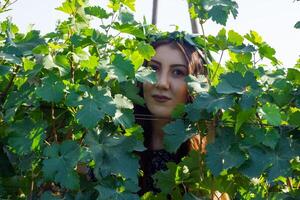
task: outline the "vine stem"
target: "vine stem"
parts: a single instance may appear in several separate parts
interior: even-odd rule
[[[19,64],[14,71],[13,74],[10,79],[9,82],[2,93],[1,92],[0,101],[1,104],[4,103],[6,97],[8,93],[8,92],[12,86],[13,84],[14,78],[15,80],[16,75],[20,68]]]
[[[31,173],[32,178],[31,185],[30,199],[31,200],[33,199],[34,182],[34,178],[33,169]]]
[[[219,70],[223,56],[224,52],[224,50],[222,50],[220,58],[216,69],[211,79],[212,82],[217,74],[218,69]]]
[[[51,107],[51,111],[52,125],[52,134],[55,142],[56,142],[58,141],[56,127],[55,121],[56,117],[55,119],[55,114],[54,103],[52,103]]]

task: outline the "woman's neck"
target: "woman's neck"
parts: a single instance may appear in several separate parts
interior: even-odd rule
[[[163,141],[164,134],[163,129],[163,128],[166,124],[170,122],[170,120],[168,119],[159,119],[161,120],[156,120],[152,121],[152,131],[151,138],[150,149],[153,150],[159,150],[164,148]]]

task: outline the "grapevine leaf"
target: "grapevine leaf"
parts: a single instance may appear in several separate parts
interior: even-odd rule
[[[140,96],[138,95],[139,91],[139,88],[135,86],[135,85],[130,82],[124,82],[124,83],[120,85],[121,92],[122,94],[127,96],[132,102],[137,104],[139,105],[143,105],[144,103],[144,99]]]
[[[222,25],[226,25],[227,20],[228,18],[227,13],[223,8],[222,6],[215,6],[207,13],[211,16],[212,20]]]
[[[103,130],[97,130],[97,132],[91,132],[87,134],[86,138],[86,142],[90,147],[93,157],[96,163],[95,170],[97,177],[97,173],[100,172],[102,176],[106,176],[110,174],[121,174],[125,177],[130,179],[136,183],[137,183],[137,173],[139,165],[138,164],[138,159],[130,153],[137,147],[133,143],[128,140],[131,136],[118,136],[110,137],[105,134],[111,134],[112,131],[109,126],[105,126]],[[126,167],[124,167],[124,163],[126,163]]]
[[[0,75],[3,76],[10,72],[11,72],[11,67],[7,66],[0,65]]]
[[[288,70],[287,79],[294,82],[295,83],[299,85],[300,83],[300,70],[298,69],[293,68],[289,68]]]
[[[74,0],[70,0],[72,1],[67,1],[63,2],[61,6],[55,9],[61,11],[67,14],[70,14],[71,15],[76,13],[76,1]]]
[[[294,26],[294,28],[299,29],[300,29],[300,21],[298,21]]]
[[[32,70],[34,68],[35,62],[30,60],[26,58],[23,58],[23,61],[24,71]]]
[[[95,56],[90,56],[88,60],[82,60],[80,63],[81,67],[85,69],[86,69],[93,74],[96,72],[96,68],[98,65],[98,58]]]
[[[279,108],[274,104],[268,104],[270,103],[263,105],[262,110],[262,114],[263,118],[267,120],[269,124],[276,126],[280,125],[281,123],[281,117]]]
[[[178,168],[176,164],[172,162],[168,162],[167,165],[168,170],[164,171],[160,171],[158,172],[154,175],[154,179],[157,179],[157,185],[159,189],[160,187],[162,193],[167,194],[171,192],[172,190],[176,185],[175,178],[176,180],[176,175],[178,171]]]
[[[239,34],[236,32],[232,30],[231,29],[228,33],[228,41],[236,46],[239,46],[243,44],[243,42],[244,38]]]
[[[137,46],[137,49],[140,54],[147,60],[149,61],[151,58],[152,57],[155,55],[155,51],[153,47],[151,45],[147,44],[144,42],[139,42]]]
[[[234,167],[238,167],[245,161],[245,157],[243,153],[239,148],[238,145],[234,145],[234,133],[228,132],[223,132],[218,136],[213,144],[208,144],[207,147],[206,163],[211,171],[216,176],[220,174],[222,170],[230,169],[230,168]]]
[[[120,94],[116,94],[118,95],[115,95],[114,102],[118,108],[120,108],[133,109],[133,105],[131,101],[127,98],[124,96]]]
[[[289,124],[294,125],[299,127],[300,125],[300,111],[297,111],[293,113],[289,116],[289,121],[288,119]]]
[[[42,83],[41,86],[36,89],[36,94],[44,100],[49,102],[53,102],[57,103],[61,101],[63,99],[64,95],[64,85],[60,79],[53,74],[50,74],[49,76],[42,79]]]
[[[229,95],[227,96],[221,97],[213,99],[209,104],[207,108],[207,111],[210,112],[216,112],[221,109],[227,109],[231,107],[233,105],[234,101],[234,97]]]
[[[106,10],[98,6],[91,6],[89,7],[85,7],[84,10],[86,14],[94,16],[101,19],[107,19],[110,15],[105,11]]]
[[[124,24],[129,24],[134,22],[134,17],[132,13],[125,11],[121,11],[119,17],[119,18],[123,25]]]
[[[184,142],[194,134],[196,133],[196,129],[190,125],[188,126],[185,124],[183,120],[179,119],[177,119],[177,120],[166,125],[163,129],[164,133],[165,131],[164,140],[164,146],[167,151],[172,152],[176,152],[177,150],[183,142]]]
[[[256,32],[251,30],[250,33],[246,34],[244,37],[248,40],[254,44],[259,46],[259,45],[263,43],[263,40],[261,36]]]
[[[246,85],[245,80],[240,73],[236,72],[231,72],[233,73],[228,73],[224,75],[221,76],[221,80],[219,84],[217,85],[216,90],[218,93],[223,94],[230,94],[235,93],[240,94],[244,93],[244,92]]]
[[[126,128],[128,128],[132,127],[134,123],[134,119],[133,110],[129,109],[120,109],[122,110],[117,110],[117,111],[113,119],[115,123],[119,124]]]
[[[117,54],[114,59],[112,63],[111,70],[113,76],[118,79],[119,82],[122,82],[127,80],[127,78],[133,78],[134,76],[134,67],[132,63],[128,60],[123,57],[122,55],[118,54]]]
[[[286,137],[282,137],[279,141],[277,146],[275,150],[277,151],[272,151],[269,157],[271,160],[272,165],[268,173],[268,180],[271,181],[278,177],[279,176],[283,176],[285,177],[290,175],[291,171],[290,165],[289,161],[295,156],[295,152],[293,151],[293,147],[294,147],[291,140],[287,139]]]
[[[129,24],[123,24],[115,23],[114,26],[115,24],[114,28],[119,31],[125,33],[130,34],[138,38],[142,39],[146,39],[146,37],[142,29],[142,28],[135,26],[137,25]]]
[[[256,102],[255,99],[256,101],[255,97],[256,97],[254,93],[245,92],[242,96],[239,105],[240,103],[241,108],[244,109],[249,109],[253,107],[253,106]]]
[[[249,146],[258,145],[259,147],[262,143],[263,144],[266,146],[272,148],[270,149],[275,149],[276,146],[280,137],[280,136],[277,130],[273,129],[267,130],[256,127],[247,126],[244,130],[246,136],[243,142],[244,145]]]
[[[243,110],[237,114],[235,128],[235,133],[237,133],[244,122],[246,122],[249,118],[255,114],[255,110],[254,109],[251,109],[247,110]]]
[[[60,76],[63,76],[67,74],[68,73],[68,69],[67,71],[64,67],[61,67],[55,64],[53,60],[52,56],[48,55],[49,56],[45,56],[43,59],[43,64],[44,68],[49,70],[58,69],[58,70],[60,74]]]
[[[250,160],[248,160],[244,166],[241,169],[244,174],[251,178],[255,177],[259,177],[270,165],[271,163],[270,154],[271,153],[267,152],[261,148],[257,147],[253,147],[249,149],[248,150],[250,156]]]
[[[196,77],[192,75],[190,75],[186,77],[185,80],[186,81],[190,91],[196,93],[208,92],[209,86],[209,85],[206,78],[204,76],[200,76]]]
[[[104,118],[104,114],[103,111],[100,110],[94,100],[90,99],[85,99],[80,103],[83,105],[82,109],[81,109],[77,112],[76,117],[79,121],[80,124],[87,128],[91,128],[95,126],[98,122],[100,120]]]
[[[155,84],[157,81],[157,79],[155,71],[151,69],[143,67],[140,67],[136,74],[135,75],[136,79],[141,82],[144,83],[144,82],[148,82],[152,84]]]
[[[1,52],[0,53],[0,57],[2,61],[2,59],[10,63],[18,65],[21,65],[22,63],[21,59],[13,55]]]
[[[59,183],[64,187],[74,190],[79,188],[79,178],[77,174],[74,169],[79,159],[80,155],[80,147],[76,142],[67,140],[59,145],[58,144],[54,144],[46,148],[43,155],[47,158],[43,162],[43,167],[42,169],[46,179],[55,181],[55,182]]]
[[[23,119],[25,120],[20,121],[16,121],[11,129],[10,138],[9,136],[8,142],[9,146],[18,154],[21,155],[25,155],[31,152],[32,151],[37,150],[41,144],[45,136],[44,134],[46,125],[45,122],[40,121],[38,123],[28,118]]]
[[[262,43],[259,47],[259,53],[261,57],[265,57],[275,62],[277,62],[277,60],[274,56],[276,52],[275,49],[274,49],[267,44],[266,43]]]

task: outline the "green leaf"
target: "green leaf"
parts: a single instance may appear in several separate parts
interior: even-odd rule
[[[41,86],[36,89],[36,94],[44,100],[49,102],[53,102],[57,103],[61,101],[63,99],[64,95],[64,85],[60,79],[53,74],[50,74],[49,76],[42,79],[42,83]]]
[[[107,19],[110,15],[105,11],[106,10],[98,6],[91,6],[89,7],[85,7],[84,10],[86,14],[94,16],[101,19]]]
[[[133,105],[131,101],[124,96],[120,94],[116,94],[114,100],[114,102],[118,108],[133,109]]]
[[[139,81],[143,83],[146,82],[153,84],[155,84],[157,81],[156,72],[153,70],[148,68],[142,67],[141,66],[135,75],[136,79]]]
[[[113,100],[107,90],[100,88],[98,88],[94,87],[85,92],[89,93],[88,94],[88,97],[85,98],[81,101],[77,103],[81,105],[82,105],[80,110],[77,112],[76,117],[83,126],[87,128],[92,128],[96,126],[98,122],[99,121],[104,118],[105,114],[107,114],[111,116],[114,116],[116,111],[116,106]]]
[[[44,44],[43,44],[36,46],[33,50],[32,48],[32,52],[35,54],[48,54],[49,53],[49,49],[48,45]]]
[[[63,2],[61,6],[55,9],[61,11],[67,14],[74,15],[75,15],[76,11],[76,0],[69,0],[71,1],[67,1]]]
[[[137,157],[132,155],[132,151],[137,147],[130,141],[130,137],[126,136],[119,136],[115,135],[112,137],[107,135],[112,133],[113,130],[109,126],[105,126],[103,130],[95,130],[98,132],[89,132],[86,136],[85,142],[89,145],[93,158],[95,161],[95,171],[97,177],[97,172],[100,172],[102,177],[112,174],[120,174],[126,178],[130,179],[137,184],[138,180],[137,174],[139,166]],[[126,167],[123,166],[126,162]]]
[[[288,123],[292,125],[297,126],[299,127],[300,125],[300,111],[297,111],[289,115],[289,118]]]
[[[139,95],[139,91],[140,89],[132,83],[130,82],[122,82],[124,83],[120,84],[121,93],[131,100],[132,102],[137,104],[140,105],[144,105],[144,99],[140,96]]]
[[[226,25],[227,20],[228,18],[227,13],[223,8],[222,6],[214,6],[208,13],[211,17],[213,21],[222,25]]]
[[[133,11],[135,11],[135,0],[121,0],[121,2]]]
[[[256,31],[252,31],[251,29],[250,33],[246,34],[244,37],[254,44],[258,46],[263,43],[263,39],[262,38]]]
[[[190,75],[186,77],[185,80],[186,81],[190,91],[190,93],[199,93],[197,94],[204,92],[208,92],[209,88],[209,85],[206,77],[200,75],[196,77],[192,75]]]
[[[288,71],[287,75],[287,79],[293,82],[294,82],[294,83],[299,85],[300,83],[300,70],[298,69],[293,68],[289,68]]]
[[[95,127],[98,122],[99,121],[104,118],[104,112],[100,110],[94,100],[90,99],[85,99],[80,103],[84,106],[77,112],[76,117],[79,121],[79,123],[83,125],[84,127],[89,128]]]
[[[146,37],[144,33],[142,28],[132,24],[123,24],[115,23],[114,26],[115,29],[123,33],[131,34],[132,35],[140,39],[146,39]]]
[[[9,66],[0,65],[0,75],[3,76],[10,72],[11,72],[11,67]]]
[[[244,154],[234,142],[235,142],[234,137],[234,133],[230,131],[230,132],[223,130],[221,134],[220,133],[213,144],[208,144],[207,147],[206,163],[210,170],[212,171],[213,175],[217,176],[224,170],[229,169],[234,167],[238,167],[245,161],[245,157]]]
[[[240,128],[243,124],[245,122],[252,116],[255,114],[255,110],[254,109],[251,109],[247,110],[243,110],[237,114],[235,128],[235,133],[237,133],[238,132]]]
[[[276,148],[276,151],[271,152],[271,156],[270,154],[269,157],[271,160],[272,165],[268,172],[268,180],[271,181],[280,176],[282,176],[286,177],[291,175],[291,170],[289,161],[296,155],[293,148],[294,146],[292,142],[292,140],[288,139],[285,137],[281,137]],[[296,153],[298,154],[297,150]]]
[[[28,118],[24,118],[26,119],[16,121],[10,130],[10,136],[8,139],[8,143],[11,148],[15,152],[19,155],[24,155],[28,154],[33,151],[39,150],[44,138],[45,138],[45,130],[46,126],[45,122],[41,121],[36,122]]]
[[[245,137],[243,143],[243,144],[247,146],[247,147],[255,145],[261,146],[261,144],[271,148],[271,149],[275,149],[276,146],[280,137],[280,136],[277,130],[275,129],[270,129],[268,130],[257,127],[248,126],[244,128]]]
[[[270,154],[267,150],[267,152],[261,148],[257,147],[253,147],[249,149],[248,150],[250,158],[249,159],[246,163],[241,169],[244,174],[251,178],[255,177],[259,177],[260,175],[264,173],[265,170],[269,167],[271,163]]]
[[[172,152],[176,152],[180,145],[192,136],[197,133],[196,129],[191,125],[185,124],[183,120],[179,119],[178,119],[175,121],[170,123],[165,126],[164,125],[163,131],[165,132],[164,139],[164,146],[167,151]]]
[[[94,56],[90,56],[88,60],[81,60],[80,63],[81,67],[88,70],[90,72],[94,74],[96,72],[96,68],[98,65],[98,57]]]
[[[276,52],[274,48],[270,47],[268,44],[264,43],[262,43],[259,47],[259,53],[261,57],[265,57],[273,61],[273,62],[277,62],[277,60],[274,56]]]
[[[125,128],[129,128],[133,126],[135,120],[133,112],[133,110],[129,109],[118,109],[114,117],[113,118],[115,124],[119,124],[123,126]]]
[[[123,57],[122,55],[118,54],[114,57],[112,64],[112,65],[110,68],[110,76],[114,77],[115,78],[120,82],[126,81],[128,77],[130,79],[134,77],[134,67],[132,63],[128,60]]]
[[[276,126],[280,125],[281,123],[281,116],[279,108],[276,105],[272,104],[268,104],[270,103],[263,105],[261,112],[263,117],[263,118],[267,120],[269,124]]]
[[[236,32],[232,30],[231,29],[228,33],[228,41],[233,44],[237,46],[239,46],[243,44],[243,42],[244,38],[239,34]]]
[[[271,130],[267,130],[265,134],[264,134],[262,139],[261,139],[263,144],[271,148],[271,149],[275,149],[276,146],[280,138],[280,136],[277,130],[275,129],[269,129]]]
[[[43,166],[42,170],[46,179],[48,180],[52,180],[60,184],[64,187],[72,190],[79,189],[79,178],[77,174],[74,169],[78,162],[80,157],[80,148],[78,144],[74,141],[67,140],[59,144],[54,144],[46,148],[43,155],[47,158],[43,162]]]
[[[139,42],[137,46],[137,49],[140,54],[147,60],[149,61],[155,54],[156,53],[154,48],[151,45],[144,42]]]
[[[13,55],[1,52],[0,53],[0,57],[1,61],[2,59],[12,64],[19,65],[23,64],[22,63],[21,59]]]
[[[23,63],[24,69],[25,71],[32,70],[34,68],[35,64],[35,62],[30,60],[26,58],[23,58],[23,61],[24,65]]]
[[[124,24],[129,24],[135,22],[134,19],[134,18],[133,14],[127,11],[121,11],[119,17],[119,18],[123,25]]]
[[[300,29],[300,21],[298,21],[294,26],[294,28],[299,29]]]
[[[43,64],[44,68],[49,70],[58,69],[58,70],[60,74],[60,76],[63,76],[67,74],[69,72],[66,69],[55,64],[51,55],[47,55],[49,56],[45,56],[43,59]]]
[[[241,74],[237,72],[232,72],[221,76],[221,80],[219,84],[217,85],[216,90],[218,93],[223,94],[230,94],[235,93],[240,94],[244,93],[246,85],[245,80]]]
[[[161,192],[165,194],[169,194],[176,185],[175,178],[176,180],[176,175],[178,172],[178,168],[176,164],[172,162],[168,162],[170,163],[167,163],[168,170],[164,171],[160,171],[158,172],[154,175],[154,179],[155,179],[159,180],[157,182],[158,189],[159,187],[162,191]]]

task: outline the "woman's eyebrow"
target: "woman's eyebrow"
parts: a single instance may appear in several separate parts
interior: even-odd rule
[[[186,68],[188,67],[184,64],[172,64],[171,67],[182,67]]]
[[[159,65],[161,65],[161,62],[157,61],[158,60],[151,59],[150,62],[153,62]]]

